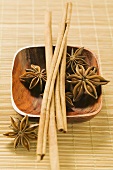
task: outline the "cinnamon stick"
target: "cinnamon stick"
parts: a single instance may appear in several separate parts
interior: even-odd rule
[[[66,66],[66,56],[67,46],[67,42],[66,42],[64,50],[63,55],[61,62],[60,73],[60,82],[59,80],[60,86],[59,84],[60,90],[60,94],[61,108],[62,116],[63,118],[64,132],[68,131],[67,130],[67,123],[66,112],[66,108],[65,93],[65,80]]]
[[[66,21],[65,30],[61,45],[58,56],[55,67],[53,71],[53,76],[52,76],[50,84],[51,84],[48,94],[49,94],[47,100],[47,105],[45,109],[46,113],[48,116],[46,118],[45,123],[46,129],[48,128],[49,120],[49,111],[51,100],[54,87],[55,80],[58,72],[58,70],[60,63],[63,53],[65,45],[67,39],[67,35],[69,30],[70,21],[71,17],[72,5],[71,3],[67,3],[69,4],[68,7],[68,13]],[[46,136],[44,139],[42,154],[45,155],[46,147],[46,139],[45,141]],[[54,61],[54,57],[53,55],[53,60],[51,61]],[[57,48],[57,44],[56,46],[55,50]]]
[[[64,48],[67,37],[67,36],[69,29],[71,14],[72,5],[71,3],[67,3],[64,11],[63,20],[61,26],[62,24],[61,30],[58,36],[57,42],[54,54],[51,64],[51,70],[50,70],[48,78],[46,84],[43,97],[41,111],[39,126],[38,135],[37,150],[37,154],[39,155],[43,155],[45,154],[46,146],[46,140],[43,144],[43,150],[42,147],[42,143],[39,142],[43,142],[44,124],[48,129],[49,117],[49,111],[51,99],[54,87],[54,85],[55,81],[59,66],[62,56],[62,55]],[[45,121],[45,114],[47,114],[48,115]],[[68,8],[68,16],[67,13],[67,6]],[[48,113],[48,114],[46,113],[47,111]],[[50,87],[51,84],[51,89]]]
[[[52,98],[50,110],[50,114],[49,129],[48,135],[49,143],[49,150],[50,160],[50,164],[51,170],[60,170],[59,159],[58,151],[57,136],[56,126],[55,115],[55,107],[54,96],[53,94]]]
[[[51,170],[58,170],[60,169],[59,164],[58,148],[57,141],[56,123],[55,120],[55,108],[54,95],[54,91],[52,97],[51,101],[50,112],[49,129],[48,133],[49,145],[50,164]],[[45,19],[45,46],[46,58],[46,62],[47,78],[49,74],[49,69],[50,63],[52,59],[52,37],[51,20],[51,12],[48,11],[46,14]]]
[[[56,80],[55,95],[55,101],[56,113],[56,117],[57,129],[60,131],[64,131],[64,127],[63,118],[61,105],[60,94],[60,84],[59,71],[58,71]]]
[[[55,50],[55,51],[52,62],[51,63],[51,69],[47,80],[46,83],[43,97],[41,110],[40,117],[39,125],[38,134],[37,149],[37,155],[42,156],[40,155],[44,155],[42,153],[43,137],[44,129],[45,121],[45,117],[47,104],[49,91],[52,77],[53,76],[53,72],[55,68],[56,63],[59,51],[61,43],[62,43],[63,33],[64,35],[65,24],[67,12],[67,3],[64,10],[64,12],[62,21],[62,25],[60,33],[57,40],[57,44]]]

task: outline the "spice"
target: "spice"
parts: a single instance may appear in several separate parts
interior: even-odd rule
[[[50,109],[50,105],[53,92],[54,88],[55,81],[57,74],[60,63],[62,56],[65,44],[67,37],[68,32],[69,30],[71,15],[72,5],[71,3],[67,3],[66,5],[64,14],[62,23],[61,24],[61,28],[60,32],[58,36],[57,42],[53,57],[51,64],[51,71],[49,73],[48,79],[47,79],[44,92],[42,103],[40,118],[38,134],[37,152],[37,155],[45,155],[45,151],[46,143],[45,137],[43,140],[44,127],[44,123],[45,124],[47,129],[48,127],[49,119],[46,119],[45,120],[46,116],[44,115],[48,114],[48,110]],[[43,154],[42,151],[39,146],[40,146],[40,141],[41,143],[44,139],[45,143],[44,141]],[[49,115],[48,117],[49,118]]]
[[[61,103],[60,88],[60,80],[59,71],[58,71],[56,80],[55,89],[55,101],[56,113],[56,117],[57,129],[60,131],[64,131],[63,115],[62,112]]]
[[[55,108],[54,93],[54,89],[53,92],[51,100],[51,103],[49,111],[47,111],[48,113],[46,115],[47,120],[49,116],[49,123],[48,128],[44,127],[44,136],[45,140],[47,140],[45,136],[46,136],[47,133],[48,135],[49,150],[50,164],[50,169],[53,170],[58,170],[60,169],[59,164],[58,146],[57,141],[57,134],[56,125],[55,112]],[[53,55],[52,42],[52,29],[51,20],[52,22],[51,12],[47,11],[45,18],[45,49],[46,53],[45,53],[46,58],[46,62],[47,78],[48,78],[50,68],[50,64],[52,60]],[[43,141],[43,142],[47,143],[44,141]]]
[[[77,64],[84,65],[88,65],[88,63],[84,60],[85,56],[82,55],[82,54],[84,47],[80,47],[82,48],[78,48],[74,53],[74,51],[72,47],[71,54],[71,55],[67,53],[68,57],[67,55],[66,68],[68,68],[66,69],[71,68],[72,72],[75,73],[75,69],[77,65]]]
[[[36,124],[30,125],[28,120],[28,116],[27,115],[20,121],[19,119],[15,119],[11,117],[11,129],[13,129],[13,131],[12,132],[8,132],[3,135],[13,138],[15,138],[14,141],[14,148],[16,148],[20,145],[21,145],[27,149],[28,151],[30,148],[30,140],[36,140],[37,138],[37,136],[35,132],[34,131],[36,128],[37,130],[38,124]]]
[[[76,68],[76,73],[74,74],[70,74],[72,75],[67,76],[67,80],[66,81],[74,86],[73,91],[73,100],[74,102],[78,100],[79,100],[83,93],[86,93],[96,99],[98,98],[96,87],[100,85],[104,85],[108,83],[110,81],[105,80],[104,78],[97,74],[97,69],[94,68],[96,67],[90,67],[85,70],[85,68],[81,65],[77,65]]]
[[[67,132],[67,123],[66,110],[66,106],[65,91],[65,84],[66,70],[66,57],[67,45],[67,41],[66,39],[65,48],[64,46],[63,56],[61,61],[60,72],[60,80],[59,84],[60,90],[60,95],[61,107],[62,111],[61,109],[62,112],[63,122],[64,127],[63,131],[66,132]]]
[[[67,3],[68,5],[67,11],[67,15],[66,15],[67,17],[65,22],[65,26],[66,26],[64,30],[63,38],[61,40],[61,46],[59,50],[58,57],[57,55],[58,58],[56,58],[55,69],[53,71],[53,76],[51,80],[51,84],[49,92],[48,99],[47,103],[46,110],[49,110],[50,105],[51,101],[52,94],[54,87],[55,82],[58,71],[58,70],[61,60],[62,59],[65,47],[65,44],[67,40],[67,37],[69,29],[71,17],[72,8],[72,4],[71,3]],[[55,56],[54,55],[56,55],[54,51],[53,59],[52,61],[55,61],[54,58]],[[56,51],[58,50],[57,48],[57,44],[55,50]],[[52,62],[51,65],[53,64]],[[65,131],[67,130],[66,128]],[[58,45],[59,47],[59,44]],[[47,120],[46,121],[47,123]]]
[[[70,92],[66,92],[65,96],[66,94],[65,98],[66,96],[66,106],[70,108],[73,107],[74,107],[73,100],[72,102],[73,96],[74,95]]]
[[[26,72],[22,75],[20,77],[20,81],[25,82],[26,82],[30,83],[29,88],[29,89],[33,89],[38,83],[40,87],[40,92],[42,92],[43,80],[45,83],[47,78],[46,74],[45,69],[43,69],[41,70],[40,66],[35,65],[31,64],[31,68],[30,69],[26,69]]]

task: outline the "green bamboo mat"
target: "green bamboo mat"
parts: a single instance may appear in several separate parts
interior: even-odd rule
[[[68,45],[83,46],[94,51],[98,56],[103,76],[111,82],[108,85],[103,87],[103,106],[101,112],[93,119],[84,123],[76,124],[68,124],[68,130],[67,134],[58,133],[58,143],[60,159],[61,170],[113,170],[113,11],[113,0],[72,0],[73,6],[72,20],[68,40]],[[52,12],[53,43],[56,43],[58,24],[61,18],[62,11],[65,1],[61,0],[40,0],[0,0],[0,170],[30,170],[34,169],[45,170],[50,170],[49,163],[49,154],[47,148],[47,154],[42,162],[37,163],[36,156],[36,142],[31,142],[31,151],[29,152],[20,147],[15,151],[13,147],[12,139],[3,136],[2,134],[9,131],[10,115],[18,118],[18,114],[14,110],[11,103],[11,79],[12,63],[15,52],[22,47],[41,44],[44,44],[44,20],[45,10],[49,8]]]

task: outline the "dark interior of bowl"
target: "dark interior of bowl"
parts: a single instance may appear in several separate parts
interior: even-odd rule
[[[42,47],[34,47],[26,48],[18,52],[15,58],[14,63],[12,74],[12,96],[15,104],[18,109],[23,112],[27,114],[34,115],[39,115],[40,113],[42,98],[42,97],[43,96],[39,95],[39,91],[38,88],[35,88],[31,90],[29,90],[27,85],[22,83],[19,78],[25,71],[26,68],[30,68],[30,66],[31,64],[38,65],[42,68],[41,69],[45,68],[45,48],[44,46]],[[74,115],[77,119],[77,114],[79,119],[79,117],[87,114],[89,116],[90,114],[93,115],[93,112],[98,112],[101,102],[101,87],[98,87],[97,90],[98,95],[98,99],[96,100],[91,97],[88,95],[83,95],[81,99],[75,103],[74,104],[75,107],[71,108],[67,108],[67,116],[73,117]],[[98,75],[99,73],[99,68],[97,60],[94,54],[90,51],[86,49],[83,50],[83,55],[87,57],[85,59],[89,65],[90,66],[94,66],[98,68]],[[75,47],[69,46],[67,48],[67,52],[71,54],[71,50],[73,47],[74,51],[79,47]],[[83,116],[85,117],[87,117],[87,116]]]

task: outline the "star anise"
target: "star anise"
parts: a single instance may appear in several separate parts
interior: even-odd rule
[[[22,75],[20,77],[20,81],[25,82],[26,82],[30,83],[29,88],[29,89],[33,89],[38,83],[40,87],[40,89],[41,93],[42,92],[42,88],[43,80],[45,83],[47,78],[46,74],[45,69],[40,70],[42,69],[39,67],[39,66],[31,64],[31,68],[30,69],[26,69],[26,72]]]
[[[71,68],[71,69],[75,74],[75,69],[77,65],[77,64],[84,65],[88,65],[88,63],[84,60],[85,56],[82,55],[82,54],[84,47],[82,47],[78,49],[74,52],[72,47],[71,54],[71,55],[67,53],[68,57],[67,55],[66,62],[66,66],[67,70],[69,68]]]
[[[92,66],[88,68],[85,71],[85,68],[81,65],[77,65],[76,68],[76,73],[74,74],[70,74],[72,75],[67,76],[67,82],[73,85],[74,86],[73,91],[73,98],[74,102],[78,100],[79,100],[83,93],[86,93],[96,99],[98,98],[96,87],[100,85],[104,85],[108,83],[110,81],[105,80],[104,78],[97,74],[97,70],[96,68]]]
[[[66,106],[70,108],[73,107],[74,107],[74,105],[72,101],[73,97],[73,94],[71,92],[67,92],[65,93],[66,97]]]
[[[11,117],[11,129],[13,129],[13,131],[12,132],[8,132],[3,135],[13,138],[15,138],[14,141],[14,148],[17,148],[20,144],[28,150],[30,149],[30,140],[36,140],[37,138],[37,136],[35,132],[34,131],[38,126],[38,124],[36,124],[30,125],[28,120],[28,116],[27,115],[20,121],[19,119],[15,119]]]

